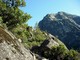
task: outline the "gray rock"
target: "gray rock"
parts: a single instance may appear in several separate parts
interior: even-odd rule
[[[50,40],[45,40],[41,45],[42,50],[44,48],[49,48],[50,49],[54,46],[59,46],[59,43],[58,43],[52,39],[48,39]]]
[[[8,31],[7,30],[5,31],[6,30],[0,27],[0,60],[36,60],[35,55],[34,55],[20,43],[17,38],[12,35],[14,34],[12,34]]]
[[[44,40],[40,47],[42,49],[50,49],[55,46],[63,45],[66,50],[68,48],[63,44],[65,43],[63,43],[58,39],[52,35],[50,34],[48,34],[48,37],[50,37],[46,40]]]

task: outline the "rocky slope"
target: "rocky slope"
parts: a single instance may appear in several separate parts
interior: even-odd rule
[[[39,22],[39,26],[41,30],[46,31],[57,37],[63,42],[65,43],[68,48],[70,48],[79,49],[80,47],[80,16],[78,16],[70,14],[63,12],[59,12],[55,14],[48,14]]]
[[[33,57],[35,57],[31,52],[22,45],[14,35],[5,29],[4,29],[0,27],[0,60],[37,60]]]
[[[50,34],[49,35],[45,33],[47,35],[45,36],[49,38],[43,42],[39,47],[37,46],[38,47],[33,47],[31,51],[25,48],[22,44],[20,39],[18,39],[9,31],[8,30],[1,27],[0,28],[0,60],[49,60],[45,58],[41,55],[43,53],[41,52],[45,50],[46,51],[45,49],[51,49],[51,48],[56,46],[63,45],[66,50],[68,50],[64,44],[58,39]],[[35,52],[39,52],[36,54],[34,54]],[[32,53],[33,51],[34,53]]]

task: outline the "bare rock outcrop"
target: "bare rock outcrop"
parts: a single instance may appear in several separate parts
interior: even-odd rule
[[[0,60],[36,60],[36,59],[34,55],[35,54],[33,54],[21,44],[15,36],[7,30],[4,29],[0,27]]]

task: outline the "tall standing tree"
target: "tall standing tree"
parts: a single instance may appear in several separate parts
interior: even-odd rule
[[[24,7],[26,5],[24,0],[0,0],[0,17],[2,17],[3,23],[7,25],[6,26],[9,28],[7,29],[11,29],[17,26],[27,22],[31,17],[29,14],[25,13],[21,10],[20,11],[19,7]]]

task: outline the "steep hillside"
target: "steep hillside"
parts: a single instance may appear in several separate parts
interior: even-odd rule
[[[63,42],[65,43],[67,47],[71,49],[71,48],[78,49],[79,51],[80,45],[80,16],[78,16],[70,14],[63,12],[59,12],[55,14],[48,14],[42,19],[43,20],[39,22],[39,26],[41,30],[46,31],[57,37]]]
[[[0,27],[0,60],[35,60],[33,54],[31,54],[31,52],[24,47],[18,40],[14,35],[7,30]]]

